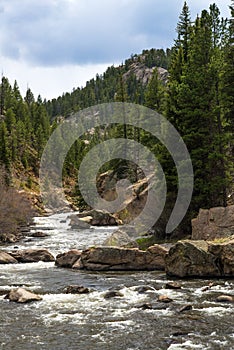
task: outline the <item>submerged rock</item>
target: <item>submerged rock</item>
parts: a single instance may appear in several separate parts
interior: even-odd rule
[[[63,290],[64,293],[69,294],[87,294],[91,292],[92,291],[88,288],[83,286],[71,285],[67,287]]]
[[[17,260],[18,262],[23,263],[39,262],[40,261],[47,262],[51,262],[55,260],[54,257],[48,250],[44,249],[24,249],[26,250],[21,250],[11,251],[9,254]]]
[[[39,232],[35,232],[30,235],[31,237],[40,238],[44,238],[50,236],[44,232],[38,231]]]
[[[106,292],[104,296],[105,299],[108,299],[116,297],[124,297],[124,294],[122,293],[117,290],[113,290]]]
[[[106,247],[102,247],[90,248],[82,252],[78,265],[73,267],[90,270],[98,270],[102,271],[107,270],[164,270],[165,266],[164,260],[167,252],[166,248],[156,245],[149,248],[145,251],[140,250],[136,248],[128,248]]]
[[[6,264],[17,263],[18,261],[13,257],[9,254],[3,251],[0,251],[0,264]]]
[[[65,267],[69,268],[73,267],[73,266],[79,259],[81,255],[81,251],[76,249],[74,249],[67,252],[59,254],[56,256],[55,265],[59,267]]]
[[[38,295],[26,290],[22,288],[17,288],[19,289],[13,289],[6,294],[5,299],[9,299],[11,301],[19,303],[26,303],[34,301],[38,301],[42,300],[42,297]]]

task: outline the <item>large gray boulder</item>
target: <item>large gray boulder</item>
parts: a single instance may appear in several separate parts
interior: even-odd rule
[[[128,248],[106,247],[100,247],[90,248],[82,252],[80,259],[73,265],[73,268],[78,269],[84,269],[97,271],[114,270],[165,270],[165,256],[167,252],[167,249],[159,245],[155,245],[144,251],[140,250],[136,248]]]
[[[13,289],[9,291],[5,297],[5,299],[9,299],[9,301],[11,301],[19,303],[26,303],[34,301],[38,301],[42,300],[42,297],[38,295],[26,290],[22,288],[17,288],[19,289]]]
[[[90,223],[88,222],[91,222],[92,218],[91,216],[87,218],[80,218],[76,215],[74,214],[69,217],[70,221],[71,230],[72,229],[89,229],[90,227]]]
[[[9,254],[3,251],[0,251],[0,264],[7,264],[14,263],[18,263],[18,261]]]
[[[55,258],[54,257],[48,250],[44,249],[26,249],[24,250],[17,250],[9,252],[9,254],[19,262],[22,263],[29,263],[42,261],[45,262],[51,262],[55,261]]]
[[[169,251],[165,259],[166,267],[166,271],[168,275],[180,277],[227,277],[234,276],[234,235],[233,237],[217,241],[194,241],[186,240],[177,242]]]
[[[234,236],[233,236],[229,239],[227,239],[219,242],[217,241],[213,242],[209,242],[209,246],[208,249],[209,253],[215,256],[216,260],[216,264],[218,265],[221,275],[227,277],[232,276],[233,278],[234,274]]]
[[[217,264],[215,256],[208,252],[208,243],[205,241],[196,241],[184,240],[176,243],[169,251],[167,255],[165,260],[166,266],[166,271],[168,275],[180,277],[188,277],[201,276],[199,277],[208,276],[221,276],[221,274]]]
[[[200,209],[198,217],[192,220],[192,240],[213,240],[217,238],[223,238],[228,237],[234,235],[234,205],[226,207],[217,207],[209,209]]]
[[[74,249],[67,252],[59,254],[56,257],[55,265],[59,267],[62,267],[71,268],[76,262],[80,257],[81,255],[81,251],[77,250],[78,249]]]

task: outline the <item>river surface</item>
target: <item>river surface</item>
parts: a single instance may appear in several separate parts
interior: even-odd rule
[[[233,286],[233,280],[181,280],[182,289],[176,290],[165,289],[165,284],[171,280],[161,272],[98,272],[76,271],[54,267],[54,263],[39,263],[0,265],[0,349],[17,350],[121,350],[208,349],[234,349],[234,321],[233,304],[215,302],[217,297],[222,294],[234,295]],[[17,248],[46,248],[55,255],[73,248],[83,249],[89,246],[101,244],[113,229],[100,227],[78,232],[68,227],[67,213],[47,217],[35,218],[36,225],[31,231],[45,231],[49,236],[45,238],[26,238],[21,242],[17,244]],[[4,299],[4,291],[20,286],[42,295],[43,301],[27,304],[17,304]],[[63,293],[63,289],[70,285],[81,285],[94,289],[92,293],[77,295]],[[123,296],[110,299],[104,299],[105,292],[112,289],[119,290]],[[174,300],[170,303],[166,304],[157,301],[159,295],[166,295]],[[180,308],[188,304],[192,305],[192,309],[179,313]],[[203,292],[203,286],[207,286],[212,282],[214,286]],[[146,309],[141,306],[148,303],[152,305],[152,309]],[[150,289],[143,293],[141,286],[146,286]],[[16,244],[8,246],[6,250],[16,248]]]

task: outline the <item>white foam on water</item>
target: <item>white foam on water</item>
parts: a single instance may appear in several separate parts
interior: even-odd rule
[[[177,350],[186,349],[200,349],[204,350],[208,349],[203,346],[205,345],[198,344],[194,344],[190,341],[186,341],[186,342],[179,344],[171,344],[169,348],[168,349],[168,350],[172,350],[177,349]]]
[[[233,308],[231,307],[227,307],[217,306],[213,305],[215,306],[204,308],[199,308],[201,309],[194,308],[194,310],[207,314],[212,315],[219,316],[221,317],[227,314],[232,313],[233,313]]]

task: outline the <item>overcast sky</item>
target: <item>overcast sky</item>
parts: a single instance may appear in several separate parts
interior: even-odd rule
[[[103,73],[109,65],[121,63],[132,54],[139,53],[144,49],[151,48],[166,48],[171,46],[176,36],[175,29],[184,0],[19,0],[0,0],[0,67],[4,75],[8,77],[12,84],[16,78],[23,95],[28,85],[37,97],[38,93],[44,98],[50,99],[79,86],[84,86],[86,82],[98,73]],[[215,1],[206,0],[187,0],[193,17]],[[231,0],[215,0],[223,16],[228,18]]]

